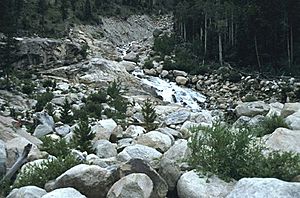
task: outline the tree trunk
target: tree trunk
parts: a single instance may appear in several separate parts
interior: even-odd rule
[[[288,62],[288,67],[291,68],[291,59],[290,44],[289,31],[287,33],[287,48]]]
[[[221,66],[223,66],[223,59],[222,44],[222,36],[220,31],[218,35],[219,39],[219,61]]]
[[[259,56],[257,42],[257,38],[255,34],[254,41],[256,54],[258,66],[260,70],[261,69],[261,65]]]
[[[293,39],[294,41],[293,36],[293,27],[291,23],[290,32],[290,52],[291,56],[290,54],[291,62],[291,66],[293,64],[294,60],[294,48]]]
[[[205,16],[204,21],[205,19],[204,24],[204,57],[206,57],[207,49],[207,13],[205,13]]]
[[[233,47],[234,43],[234,24],[233,17],[233,13],[231,13],[231,44]]]

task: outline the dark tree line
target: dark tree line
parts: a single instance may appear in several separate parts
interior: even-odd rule
[[[176,32],[184,41],[192,43],[198,47],[193,49],[194,53],[204,61],[217,61],[222,65],[224,61],[238,65],[242,67],[254,66],[257,70],[261,71],[267,68],[271,68],[277,71],[291,69],[300,64],[300,0],[177,0],[174,12],[176,21],[175,26]]]

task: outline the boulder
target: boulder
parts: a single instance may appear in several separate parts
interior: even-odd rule
[[[164,128],[159,128],[155,130],[162,132],[160,133],[168,134],[172,135],[174,138],[182,138],[182,135],[180,131],[175,130],[168,127],[162,127]]]
[[[65,124],[66,125],[60,126],[55,128],[55,132],[59,135],[64,137],[65,136],[69,133],[71,132],[71,127],[70,126]]]
[[[181,124],[185,122],[187,120],[188,120],[191,114],[188,110],[182,109],[178,111],[170,114],[165,118],[165,121],[166,125],[170,125]]]
[[[211,112],[210,112],[206,110],[202,110],[201,112],[197,112],[193,117],[195,117],[194,121],[199,124],[203,126],[212,126],[213,120],[213,118]]]
[[[300,111],[298,111],[292,114],[287,117],[286,117],[285,121],[291,129],[296,130],[300,130]]]
[[[117,156],[117,152],[116,145],[113,144],[107,140],[99,140],[95,142],[93,146],[94,147],[96,151],[96,155],[101,158],[106,158],[113,157]]]
[[[180,76],[187,77],[188,74],[186,72],[178,70],[173,70],[173,74],[175,77]]]
[[[92,125],[91,130],[94,134],[95,132],[95,136],[94,140],[96,140],[94,141],[104,139],[109,140],[112,133],[109,129],[104,128],[98,124],[97,124],[93,126]],[[73,134],[71,133],[73,132],[69,133],[66,137],[71,134]]]
[[[188,78],[181,76],[177,76],[175,80],[178,85],[186,85],[188,81]]]
[[[133,72],[134,71],[136,66],[138,66],[134,63],[129,61],[123,61],[119,63],[119,64],[123,65],[127,72]]]
[[[123,60],[133,62],[138,62],[139,58],[137,53],[133,52],[131,52],[127,54],[123,57]]]
[[[192,170],[183,174],[178,181],[177,186],[177,190],[179,198],[223,198],[227,196],[233,188],[233,183],[227,183],[224,181],[215,176],[212,176],[208,178],[206,177],[199,177],[199,176],[196,172]]]
[[[23,38],[17,40],[17,47],[18,51],[14,55],[14,60],[19,61],[15,63],[17,66],[32,65],[44,64],[45,65],[54,65],[58,63],[61,64],[68,64],[75,63],[84,58],[82,56],[83,50],[80,45],[66,40],[43,38],[36,37],[32,38]]]
[[[98,197],[102,198],[106,197],[108,191],[117,178],[115,174],[117,170],[111,170],[100,167],[96,165],[92,165],[80,164],[68,170],[60,176],[55,180],[55,189],[67,187],[72,187],[78,190],[82,194],[90,198],[94,197]]]
[[[112,119],[103,119],[105,120],[101,120],[97,123],[101,124],[99,125],[106,129],[107,129],[111,134],[113,130],[116,126],[117,128],[117,123]]]
[[[55,126],[54,120],[53,120],[52,116],[49,116],[47,112],[39,112],[35,114],[35,118],[42,124],[44,125],[48,125],[50,128],[54,128]]]
[[[183,163],[187,158],[190,154],[190,151],[187,144],[187,140],[182,139],[178,139],[174,144],[168,151],[164,153],[162,157],[160,162],[159,173],[164,179],[167,183],[168,184],[168,188],[170,191],[174,190],[178,180],[182,174],[181,167]]]
[[[285,103],[283,108],[281,112],[281,116],[285,118],[286,117],[290,115],[291,115],[299,110],[300,110],[300,103]]]
[[[162,154],[155,149],[150,147],[138,144],[134,144],[136,145],[127,146],[123,151],[118,154],[117,158],[122,161],[127,161],[131,159],[142,159],[148,162],[154,161],[155,160],[161,157]]]
[[[143,145],[148,146],[154,148],[163,153],[164,152],[168,150],[171,146],[172,145],[172,141],[170,137],[167,135],[157,131],[150,131],[150,132],[140,135],[142,136],[137,137],[137,143]]]
[[[273,178],[244,178],[240,180],[239,180],[236,185],[235,184],[234,188],[226,198],[263,198],[267,197],[274,198],[299,198],[300,196],[300,183],[292,182],[287,182],[283,181]]]
[[[150,177],[153,183],[153,191],[151,194],[151,198],[165,198],[167,194],[168,190],[168,188],[167,184],[161,176],[157,173],[155,169],[150,166],[150,164],[143,160],[139,159],[132,159],[127,162],[119,167],[119,173],[120,177],[121,177],[134,173],[143,173]]]
[[[62,188],[54,190],[48,193],[41,197],[42,198],[86,198],[86,196],[82,195],[80,192],[73,188],[67,187],[69,188]]]
[[[44,189],[34,186],[24,186],[26,187],[17,188],[12,190],[10,193],[6,198],[40,198],[47,193]]]
[[[287,151],[291,151],[295,152],[300,153],[300,144],[299,146],[300,138],[300,130],[291,130],[284,128],[278,128],[270,135],[263,136],[265,137],[263,138],[267,140],[266,141],[265,143],[268,148],[275,150]]]
[[[264,102],[262,101],[257,101],[253,102],[246,102],[238,105],[235,109],[236,114],[238,117],[243,116],[253,117],[256,115],[266,115],[270,109],[270,106]]]
[[[22,137],[17,137],[13,139],[6,142],[6,146],[7,156],[6,166],[10,169],[15,162],[20,155],[21,157],[22,151],[23,153],[24,147],[28,144],[32,144],[32,142],[28,141],[26,138]],[[38,148],[34,145],[33,144],[33,148],[30,150],[36,149]],[[31,153],[30,151],[29,155]]]
[[[151,179],[145,174],[141,173],[134,173],[124,177],[119,180],[112,186],[107,195],[107,198],[150,198],[151,194],[153,190],[153,183]]]
[[[267,115],[269,117],[275,116],[273,115],[280,116],[281,114],[281,112],[284,106],[284,104],[277,102],[273,103],[270,103],[270,109]]]
[[[128,138],[135,138],[145,133],[146,131],[143,127],[139,126],[131,125],[124,131],[123,136],[123,137]]]
[[[0,178],[6,174],[6,162],[7,158],[6,149],[5,142],[1,140],[0,141]]]
[[[56,88],[62,91],[68,91],[70,87],[70,84],[69,84],[65,82],[59,82],[56,84]]]
[[[40,138],[48,134],[53,132],[53,127],[52,129],[49,125],[43,124],[39,124],[35,129],[33,135],[38,138]]]

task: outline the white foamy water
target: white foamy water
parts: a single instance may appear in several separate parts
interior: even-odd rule
[[[192,89],[178,86],[175,82],[168,82],[158,77],[148,76],[143,74],[143,71],[134,71],[133,74],[135,76],[143,83],[154,88],[155,88],[157,94],[162,97],[163,101],[179,104],[190,108],[194,110],[201,110],[200,103],[204,103],[206,99],[206,97],[198,92]]]

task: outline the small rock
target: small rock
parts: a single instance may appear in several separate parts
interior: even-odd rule
[[[86,198],[86,196],[82,195],[80,192],[73,188],[67,187],[69,188],[62,188],[54,190],[41,197],[42,198]]]
[[[147,131],[142,127],[140,126],[130,125],[125,131],[123,134],[123,137],[128,138],[128,137],[131,138],[135,138],[145,133]]]
[[[177,84],[182,85],[186,85],[187,81],[188,83],[188,78],[181,76],[177,76],[175,80]]]

